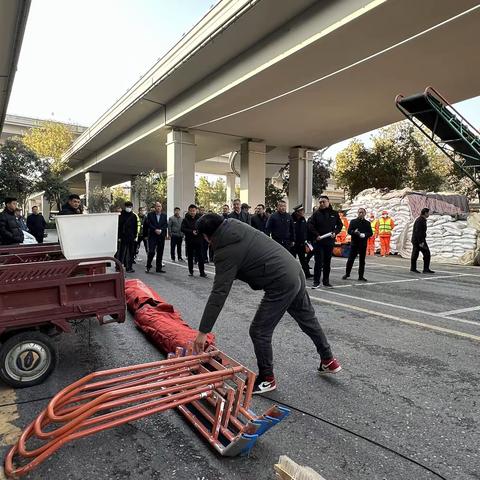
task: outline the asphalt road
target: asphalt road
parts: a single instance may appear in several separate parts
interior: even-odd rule
[[[408,271],[408,263],[396,257],[368,259],[366,274],[369,284],[341,280],[345,260],[335,258],[332,279],[335,289],[310,291],[318,316],[343,367],[341,374],[325,378],[317,375],[318,358],[313,345],[288,314],[280,323],[274,337],[275,367],[278,389],[270,394],[271,399],[255,398],[253,408],[259,412],[269,407],[274,401],[294,407],[291,416],[261,438],[248,458],[224,459],[215,454],[176,411],[168,412],[78,441],[63,448],[26,478],[51,480],[76,479],[226,479],[274,479],[273,465],[282,453],[313,468],[329,480],[430,480],[438,477],[401,456],[355,435],[359,434],[427,466],[449,480],[480,480],[480,392],[480,362],[478,353],[480,344],[480,268],[432,265],[437,274],[416,276]],[[76,334],[58,336],[60,359],[59,367],[43,385],[16,391],[4,387],[0,391],[0,447],[3,454],[20,430],[29,423],[59,389],[91,371],[154,360],[162,357],[136,328],[129,316],[125,324],[99,327],[93,319],[78,325]],[[248,327],[261,296],[240,282],[236,282],[215,329],[219,348],[254,370],[255,360],[248,334]],[[197,325],[213,279],[189,278],[184,264],[166,264],[167,274],[143,274],[140,261],[135,276],[147,282],[178,309],[191,325]],[[354,433],[339,429],[332,422]]]

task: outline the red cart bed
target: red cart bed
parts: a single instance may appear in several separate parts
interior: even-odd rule
[[[50,374],[55,365],[56,353],[49,336],[57,333],[70,331],[69,321],[96,316],[100,323],[121,322],[125,321],[125,294],[123,269],[116,259],[107,257],[90,259],[66,260],[61,253],[58,246],[53,248],[45,246],[15,247],[6,252],[0,252],[0,378],[15,387],[23,387],[40,383]]]

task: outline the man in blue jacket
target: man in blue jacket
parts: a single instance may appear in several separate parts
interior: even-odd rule
[[[149,273],[152,267],[152,262],[156,254],[156,272],[165,273],[165,271],[162,267],[162,263],[165,241],[168,229],[168,222],[166,214],[162,212],[162,204],[159,202],[155,202],[155,210],[147,214],[146,222],[148,229],[148,244],[149,250],[147,258],[146,273]]]

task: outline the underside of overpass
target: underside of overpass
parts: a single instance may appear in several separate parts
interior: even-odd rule
[[[262,192],[251,192],[257,176],[266,176],[265,165],[297,161],[308,150],[325,146],[399,120],[400,116],[395,107],[394,98],[399,93],[411,94],[433,85],[455,102],[479,95],[480,66],[477,61],[477,28],[480,23],[480,4],[471,0],[389,0],[331,0],[319,1],[299,0],[295,2],[222,0],[198,24],[76,142],[67,154],[73,168],[68,178],[72,185],[81,188],[87,171],[101,172],[102,182],[107,185],[130,179],[132,175],[151,170],[167,171],[173,188],[182,174],[182,184],[193,179],[195,168],[200,172],[204,161],[234,151],[240,151],[238,166],[242,176],[242,195],[247,202],[261,200]],[[207,161],[203,165],[211,171],[218,165],[217,173],[222,174],[229,170],[228,162]],[[174,139],[178,147],[168,149],[168,134],[173,130],[183,133]],[[298,177],[299,200],[305,199],[306,187]],[[186,169],[186,150],[189,161],[197,165]],[[303,146],[302,154],[290,149],[294,146]],[[179,195],[178,201],[189,200]],[[185,156],[181,162],[175,156]]]

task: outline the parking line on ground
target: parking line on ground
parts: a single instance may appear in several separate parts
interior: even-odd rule
[[[480,310],[480,306],[474,306],[472,307],[464,308],[460,309],[441,312],[441,314],[446,316],[469,312]]]
[[[344,297],[365,302],[389,307],[399,309],[430,316],[448,320],[452,320],[457,322],[475,325],[480,327],[480,322],[457,318],[452,318],[446,315],[442,312],[438,313],[432,312],[425,312],[427,311],[404,306],[361,297],[356,296],[332,291],[333,290],[325,289],[321,291],[324,293]],[[311,298],[319,298],[314,296],[310,295]]]
[[[342,285],[336,285],[332,287],[336,289],[341,288],[352,287],[367,287],[371,285],[375,285],[390,284],[411,282],[420,281],[424,281],[450,278],[461,277],[469,276],[480,277],[480,274],[459,273],[457,274],[436,276],[432,276],[428,277],[424,276],[413,278],[402,279],[394,280],[390,280],[374,282],[366,282],[350,284]]]
[[[344,308],[357,311],[371,315],[384,318],[411,325],[444,333],[461,337],[480,342],[480,336],[475,335],[434,325],[416,321],[392,315],[371,310],[365,308],[325,299],[323,299],[316,297],[310,297],[314,302],[324,303],[338,306]]]

